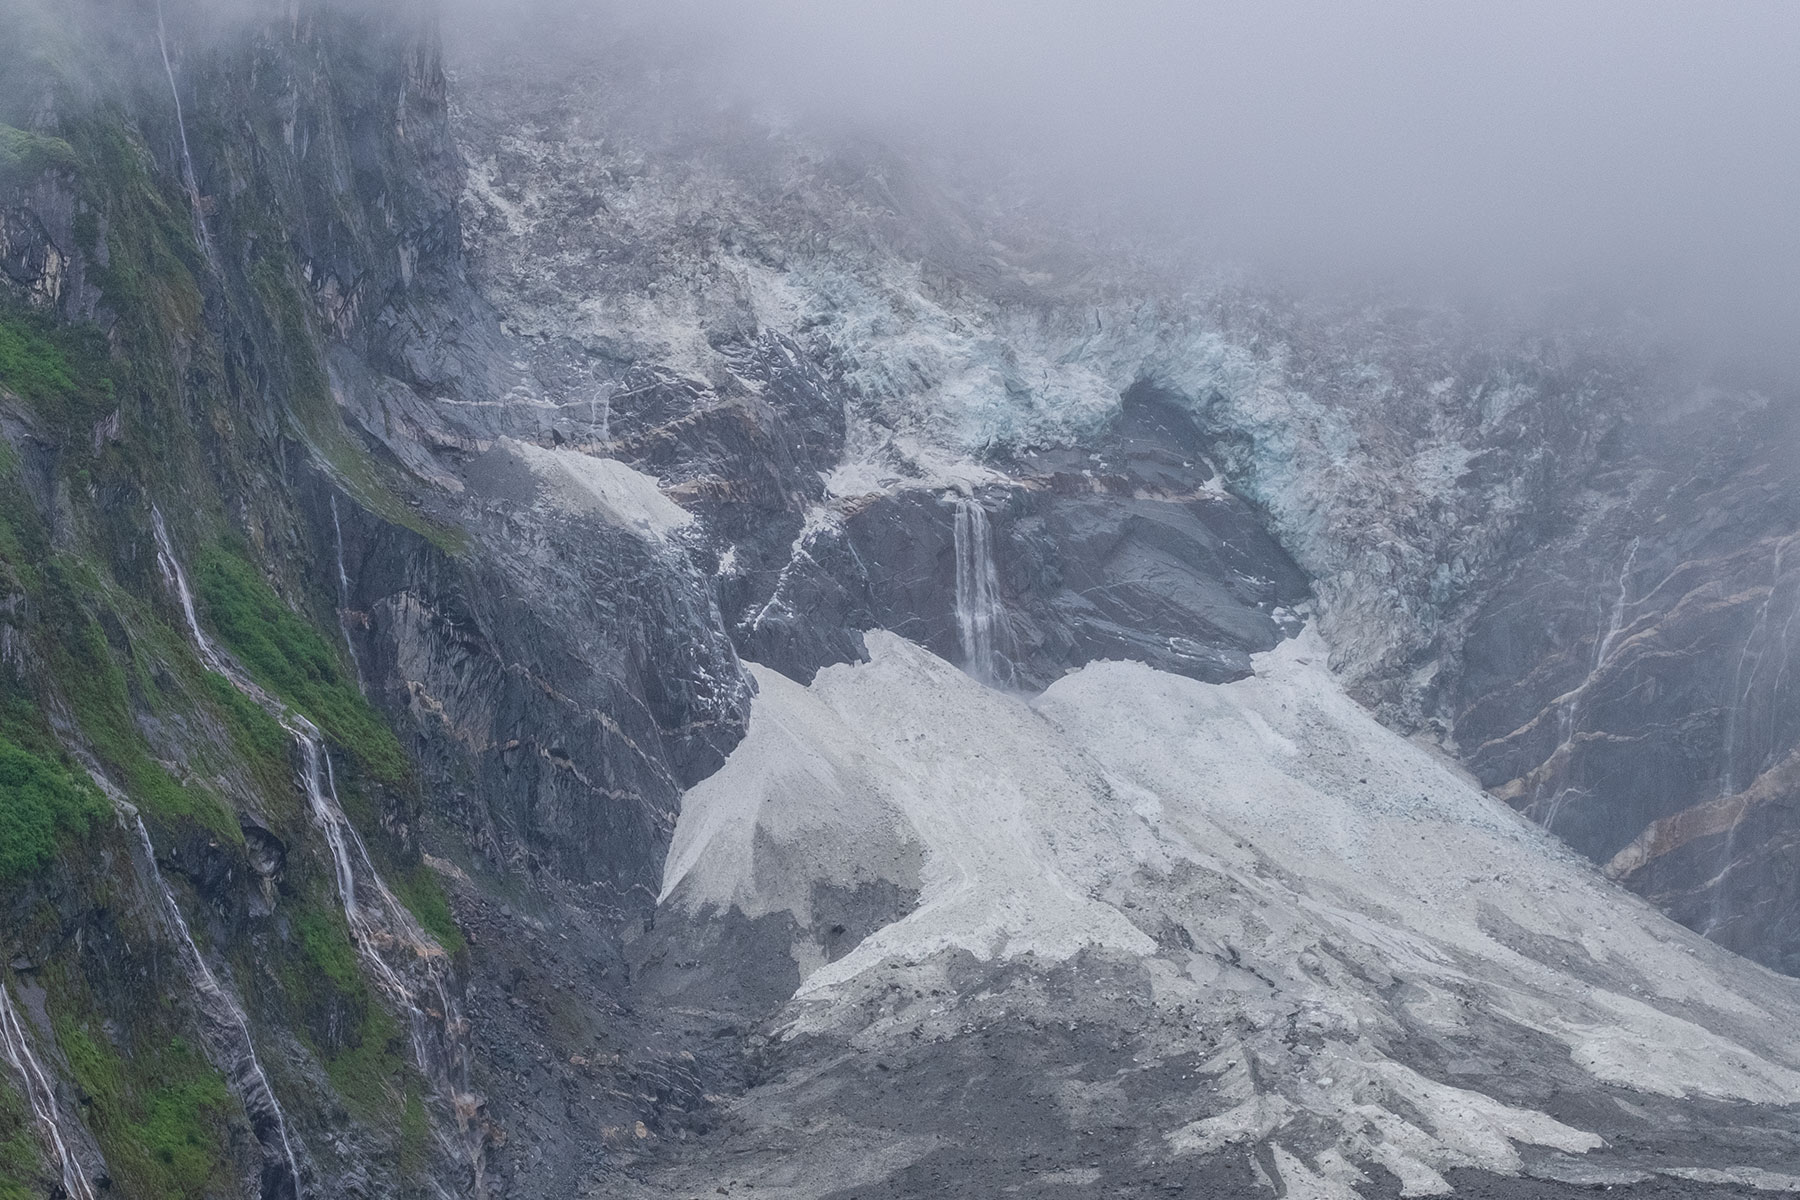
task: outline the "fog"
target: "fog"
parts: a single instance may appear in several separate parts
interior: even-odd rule
[[[1574,292],[1634,307],[1672,324],[1697,345],[1725,355],[1787,355],[1800,313],[1800,4],[1510,1],[1477,4],[1156,0],[548,0],[537,7],[484,5],[487,14],[565,48],[589,37],[630,37],[689,68],[709,88],[793,117],[1024,166],[1028,187],[1081,205],[1103,205],[1234,263],[1337,282],[1362,279],[1429,292],[1525,297]]]
[[[1424,3],[1311,0],[405,0],[446,5],[453,66],[500,43],[599,64],[626,47],[689,82],[696,100],[738,102],[807,126],[840,129],[999,168],[1037,200],[1105,214],[1144,237],[1197,249],[1206,260],[1312,284],[1374,284],[1431,298],[1538,303],[1601,302],[1651,319],[1715,360],[1773,363],[1800,380],[1800,4],[1779,0],[1706,4],[1668,0],[1490,0]],[[169,0],[184,34],[234,26],[233,16],[289,7],[289,0]],[[65,7],[50,0],[8,0],[53,26]],[[394,9],[400,0],[322,0]]]

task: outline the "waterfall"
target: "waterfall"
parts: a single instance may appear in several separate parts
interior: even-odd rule
[[[1744,714],[1765,660],[1769,611],[1780,585],[1784,556],[1790,539],[1783,539],[1774,554],[1769,591],[1760,606],[1737,659],[1726,715],[1722,752],[1720,796],[1729,796],[1737,792],[1736,764],[1738,736]],[[1746,664],[1750,669],[1746,677]]]
[[[1585,694],[1610,658],[1614,644],[1624,627],[1624,616],[1628,605],[1630,576],[1641,539],[1633,538],[1619,575],[1617,589],[1606,626],[1597,642],[1593,662],[1581,683],[1556,701],[1562,705],[1558,745],[1545,762],[1546,775],[1540,779],[1531,807],[1539,807],[1543,785],[1557,768],[1557,759],[1566,760],[1573,750],[1574,739],[1578,731],[1579,713]],[[1543,823],[1545,829],[1552,831],[1570,792],[1582,790],[1569,788],[1565,782],[1553,795]]]
[[[462,1149],[479,1185],[482,1174],[482,1139],[473,1121],[480,1105],[470,1086],[467,1039],[468,1024],[450,988],[451,969],[447,954],[422,928],[380,877],[361,837],[344,813],[336,791],[334,772],[317,729],[301,715],[286,710],[279,718],[296,741],[302,756],[302,783],[316,824],[322,829],[332,855],[341,904],[360,956],[384,992],[408,1016],[409,1038],[416,1064],[439,1091],[464,1139]],[[383,952],[391,947],[401,950],[399,967]],[[446,1146],[454,1158],[456,1147]]]
[[[110,789],[122,821],[134,827],[143,851],[149,879],[160,898],[167,923],[177,936],[183,962],[198,991],[205,1043],[214,1064],[227,1074],[251,1121],[252,1129],[265,1154],[259,1194],[266,1200],[296,1200],[301,1194],[302,1177],[283,1111],[258,1060],[245,1013],[231,994],[220,983],[201,954],[170,887],[157,866],[155,847],[139,814]]]
[[[1730,797],[1755,780],[1761,762],[1751,769],[1749,779],[1740,784],[1736,770],[1739,734],[1767,653],[1769,611],[1780,585],[1785,552],[1792,538],[1787,538],[1778,543],[1773,559],[1770,586],[1737,658],[1727,709],[1721,756],[1720,797]],[[1740,803],[1737,819],[1728,827],[1721,852],[1720,867],[1712,882],[1712,901],[1708,921],[1701,933],[1710,937],[1722,922],[1726,911],[1727,883],[1734,864],[1736,836],[1745,811]],[[1782,636],[1784,653],[1789,629],[1784,625]],[[1769,702],[1772,708],[1776,698],[1772,691]],[[1776,678],[1776,690],[1780,685],[1779,671]]]
[[[985,509],[972,497],[957,498],[954,521],[954,546],[956,562],[955,612],[964,667],[970,674],[988,684],[998,683],[999,659],[996,642],[1010,642],[1010,629],[1000,591],[992,550],[990,525]]]
[[[610,415],[612,394],[609,390],[602,399],[602,410],[600,422],[600,440],[603,449],[610,451],[612,442],[610,434]]]
[[[175,591],[191,636],[204,663],[208,668],[238,683],[202,631],[184,571],[174,553],[164,520],[159,509],[152,506],[152,525],[158,553],[158,565],[166,583]]]
[[[50,1153],[59,1172],[62,1193],[71,1200],[96,1200],[95,1193],[62,1132],[54,1091],[49,1077],[33,1054],[6,984],[0,980],[0,1055],[21,1077],[24,1092],[45,1147]]]
[[[339,622],[356,678],[359,691],[364,689],[363,673],[348,619],[350,608],[350,586],[345,565],[343,538],[335,494],[331,498],[330,504],[334,526],[336,566],[339,586]]]
[[[306,718],[259,688],[213,647],[200,628],[187,580],[158,510],[153,509],[153,523],[163,575],[177,595],[192,638],[206,664],[270,713],[295,742],[301,760],[300,781],[313,819],[331,852],[341,906],[360,957],[383,992],[409,1018],[409,1034],[416,1064],[438,1091],[462,1138],[462,1147],[444,1146],[453,1158],[460,1152],[473,1174],[475,1190],[479,1193],[483,1176],[483,1135],[475,1119],[480,1105],[469,1084],[468,1025],[450,989],[451,967],[445,951],[422,928],[380,877],[365,844],[343,810],[336,791],[334,773],[319,730]]]
[[[197,236],[209,261],[214,257],[209,232],[205,223],[201,199],[187,135],[183,108],[167,45],[162,0],[157,0],[156,8],[158,44],[173,102],[179,135],[184,187],[187,192]]]

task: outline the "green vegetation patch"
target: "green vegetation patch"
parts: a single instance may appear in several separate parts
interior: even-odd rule
[[[97,592],[98,582],[90,568],[53,559],[44,565],[45,611],[54,615],[51,642],[51,665],[82,734],[129,797],[157,819],[168,822],[191,821],[200,824],[230,844],[241,844],[243,836],[237,820],[218,797],[206,790],[179,782],[151,755],[132,717],[130,685],[120,660],[130,658],[129,644],[116,650],[82,599]]]
[[[286,732],[262,707],[239,691],[230,681],[210,670],[202,670],[199,676],[203,690],[213,704],[232,739],[236,752],[250,768],[266,797],[284,796],[292,790],[292,773],[289,760],[290,740]]]
[[[427,932],[451,955],[458,953],[465,944],[440,878],[431,868],[421,863],[410,870],[393,876],[393,890]]]
[[[405,1106],[401,1114],[398,1162],[400,1178],[409,1181],[422,1178],[429,1167],[430,1144],[430,1125],[424,1101],[418,1088],[411,1088],[407,1093]]]
[[[201,556],[197,585],[212,625],[259,682],[301,710],[333,741],[349,750],[373,777],[390,785],[402,785],[409,777],[408,763],[398,741],[352,683],[348,681],[331,645],[309,624],[289,609],[251,565],[233,554],[216,547]]]
[[[76,166],[76,155],[71,146],[62,139],[41,135],[0,123],[0,182],[26,181],[50,169],[74,170]]]
[[[53,859],[63,838],[84,836],[108,814],[109,807],[103,795],[87,777],[60,760],[27,750],[0,734],[0,886],[36,872]]]
[[[357,953],[341,911],[319,897],[290,907],[291,930],[301,952],[279,970],[285,995],[300,1010],[298,1025],[306,1041],[320,1058],[336,1092],[354,1116],[378,1127],[393,1129],[406,1095],[421,1083],[409,1055],[406,1038],[398,1020],[378,1002],[362,972]]]
[[[114,388],[107,370],[107,350],[104,336],[95,327],[62,325],[42,314],[9,306],[0,310],[0,386],[20,396],[59,428],[96,420],[113,404]]]
[[[4,562],[16,582],[22,586],[35,586],[39,578],[36,564],[46,552],[47,544],[42,525],[23,488],[18,484],[16,453],[8,443],[0,440],[0,562]]]
[[[195,1049],[179,1038],[136,1047],[129,1060],[100,1032],[71,1018],[56,1020],[56,1037],[87,1102],[89,1121],[124,1194],[155,1200],[187,1200],[226,1191],[233,1181],[226,1145],[231,1100],[224,1080]]]
[[[348,927],[340,911],[319,907],[310,907],[299,910],[294,919],[294,929],[308,964],[349,996],[360,997],[365,990],[365,984],[358,967],[356,951],[351,941]]]
[[[325,1056],[325,1072],[352,1115],[370,1124],[391,1129],[395,1123],[395,1106],[405,1088],[415,1082],[416,1074],[405,1052],[406,1039],[398,1021],[380,1005],[369,1001],[361,1010],[362,1020],[343,1046]]]
[[[29,1112],[24,1100],[13,1087],[10,1078],[0,1078],[0,1200],[36,1200],[42,1193],[38,1183],[42,1173],[42,1164],[35,1139]]]
[[[24,320],[12,318],[0,321],[0,383],[30,401],[70,393],[76,386],[72,365],[59,348]]]

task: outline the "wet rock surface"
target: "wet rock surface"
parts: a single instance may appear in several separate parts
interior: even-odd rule
[[[301,9],[238,40],[198,38],[196,11],[170,0],[168,66],[135,43],[128,128],[186,258],[159,378],[71,434],[0,394],[17,491],[57,552],[84,552],[136,609],[85,596],[100,643],[134,658],[126,719],[159,770],[224,799],[240,836],[158,815],[147,862],[110,827],[8,904],[10,984],[47,1049],[58,1037],[40,981],[81,979],[105,1036],[141,1048],[205,1026],[192,970],[148,886],[112,888],[126,863],[171,881],[294,1122],[308,1194],[391,1195],[411,1184],[493,1196],[1291,1195],[1733,1196],[1794,1187],[1794,988],[1666,924],[1349,702],[1454,748],[1486,788],[1714,942],[1795,972],[1797,721],[1789,718],[1793,431],[1779,409],[1734,392],[1688,400],[1623,338],[1488,333],[1442,314],[1316,309],[1246,292],[1199,296],[1060,227],[988,205],[877,147],[830,145],[664,104],[661,77],[540,72],[529,47],[447,78],[428,13]],[[327,747],[384,871],[442,885],[462,939],[437,1021],[473,1051],[469,1088],[402,1131],[394,1093],[352,1114],[341,1056],[364,1048],[355,998],[303,999],[289,956],[336,913],[330,852],[286,785],[299,763],[250,760],[196,664],[145,525],[159,496],[183,553],[221,542],[251,558],[401,735],[408,780],[372,781],[347,747]],[[65,163],[0,181],[0,288],[8,302],[122,337],[107,249]],[[24,582],[4,577],[0,665],[57,695]],[[285,1195],[254,1163],[257,1119],[235,1098],[219,1118],[240,1194]],[[148,415],[195,442],[156,443],[157,470],[114,462]],[[430,1133],[478,1130],[473,1174]],[[1218,700],[1278,687],[1290,666],[1311,682],[1267,704]],[[83,1101],[65,1084],[61,1117],[81,1129]]]
[[[1793,471],[1780,447],[1793,436],[1791,419],[1779,410],[1749,408],[1673,419],[1633,432],[1593,491],[1597,517],[1547,541],[1481,608],[1471,627],[1454,726],[1458,743],[1484,785],[1546,825],[1688,926],[1778,970],[1800,971],[1800,908],[1796,908],[1793,750],[1800,730],[1792,715],[1791,618],[1796,604],[1788,548],[1800,516],[1793,503]]]

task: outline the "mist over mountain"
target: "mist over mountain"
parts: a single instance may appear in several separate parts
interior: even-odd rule
[[[199,1197],[1225,1197],[1707,1200],[1800,1191],[1800,644],[1796,159],[1798,17],[1788,6],[941,3],[219,0],[0,1],[0,1198]]]
[[[1750,3],[1720,14],[1680,4],[1513,5],[1160,3],[829,4],[795,0],[748,3],[465,5],[449,28],[481,30],[465,42],[469,59],[512,38],[526,55],[651,62],[678,81],[663,92],[702,104],[735,104],[806,127],[848,131],[1005,172],[1018,201],[1065,206],[1191,251],[1195,259],[1314,286],[1392,288],[1412,298],[1529,310],[1576,301],[1645,321],[1721,368],[1744,360],[1786,368],[1800,312],[1800,238],[1789,215],[1800,202],[1800,164],[1790,126],[1800,93],[1790,66],[1800,27],[1790,5]]]

